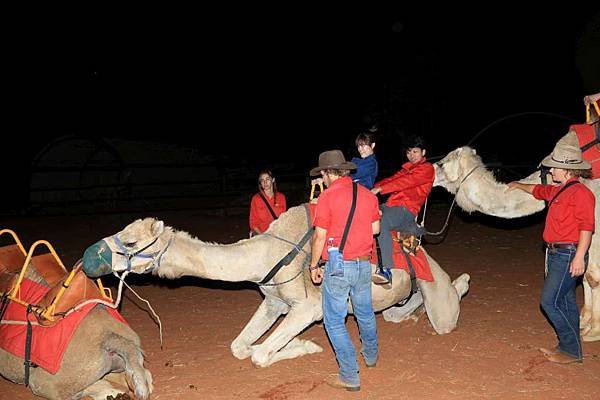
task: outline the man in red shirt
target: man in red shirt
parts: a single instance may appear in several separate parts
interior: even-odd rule
[[[546,242],[546,275],[540,301],[542,308],[546,313],[556,332],[559,342],[557,347],[552,349],[539,348],[549,361],[563,364],[582,361],[582,350],[579,330],[580,316],[576,300],[576,286],[579,278],[585,271],[588,259],[588,252],[595,226],[595,197],[589,189],[579,182],[579,177],[589,178],[591,174],[591,165],[584,161],[579,147],[562,145],[555,148],[551,155],[542,160],[542,165],[549,168],[556,185],[538,185],[509,182],[507,191],[519,189],[532,194],[535,198],[548,201],[548,211],[542,239]]]
[[[410,139],[406,148],[406,155],[409,161],[403,165],[401,170],[389,177],[376,182],[371,192],[375,194],[391,194],[385,204],[380,206],[381,212],[381,232],[378,238],[378,243],[381,249],[383,270],[378,268],[373,277],[373,282],[379,284],[388,283],[391,278],[390,268],[393,268],[393,241],[390,230],[394,230],[404,235],[411,236],[420,236],[426,233],[425,229],[417,225],[416,218],[431,190],[435,177],[434,166],[425,159],[426,152],[424,140],[420,137]]]
[[[374,367],[378,357],[378,342],[374,312],[372,307],[370,258],[373,242],[373,235],[379,233],[379,214],[377,198],[363,186],[354,182],[350,175],[350,170],[356,170],[356,165],[345,160],[343,153],[339,150],[322,152],[319,158],[319,165],[310,171],[311,176],[322,176],[327,189],[319,196],[315,212],[314,223],[315,229],[312,240],[312,254],[309,268],[312,281],[316,284],[323,282],[322,295],[324,326],[334,349],[339,366],[339,375],[332,377],[326,382],[331,386],[352,391],[360,391],[360,382],[355,350],[345,325],[348,308],[348,299],[351,299],[354,314],[359,326],[362,345],[362,354],[367,367]],[[327,260],[324,271],[319,264],[320,258]],[[324,246],[327,239],[328,247]]]

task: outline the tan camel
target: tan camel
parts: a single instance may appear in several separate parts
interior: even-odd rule
[[[194,276],[212,280],[261,282],[281,259],[297,246],[299,253],[288,265],[283,267],[264,285],[259,286],[265,298],[253,316],[231,345],[232,354],[239,359],[250,358],[255,365],[265,367],[279,361],[322,351],[321,346],[297,336],[312,323],[322,319],[321,288],[312,284],[306,266],[310,258],[310,240],[300,245],[301,238],[310,236],[312,230],[306,205],[291,208],[273,222],[266,233],[231,244],[206,243],[192,237],[188,233],[164,226],[163,222],[150,218],[135,221],[116,234],[102,240],[86,250],[84,257],[84,271],[92,276],[129,269],[138,274],[152,269],[157,276],[173,279],[183,276]],[[438,334],[448,333],[456,327],[460,308],[460,300],[469,288],[469,275],[463,274],[452,283],[449,277],[431,257],[427,255],[435,281],[429,282],[417,280],[419,291],[402,307],[395,307],[388,317],[396,322],[405,319],[423,303],[431,323]],[[388,309],[410,295],[410,277],[405,271],[397,269],[393,271],[393,287],[373,286],[373,304],[376,311]],[[288,314],[262,344],[254,344],[284,314]]]
[[[460,147],[450,153],[435,165],[436,169],[436,178],[433,186],[442,186],[455,195],[457,204],[466,211],[471,212],[475,211],[502,218],[516,218],[539,212],[545,208],[545,203],[522,191],[513,191],[505,193],[507,185],[497,182],[491,171],[487,170],[481,159],[471,147]],[[587,341],[595,341],[600,339],[600,239],[598,234],[594,234],[589,253],[589,261],[588,268],[584,276],[584,305],[581,312],[580,324],[582,340]],[[600,229],[600,179],[580,180],[596,195],[596,230]],[[540,183],[539,171],[520,181],[524,183]],[[560,140],[569,140],[570,133]]]
[[[143,400],[148,398],[153,389],[151,373],[143,365],[143,353],[138,335],[128,326],[116,320],[100,305],[92,309],[77,328],[64,354],[60,368],[56,374],[51,374],[40,367],[30,369],[29,387],[34,394],[48,399],[59,400],[89,398],[96,400],[104,400],[109,396],[116,398],[119,394],[127,392],[129,382],[138,399]],[[0,348],[0,374],[5,378],[18,384],[24,384],[24,360]],[[26,271],[25,278],[45,284],[43,278],[30,266]]]

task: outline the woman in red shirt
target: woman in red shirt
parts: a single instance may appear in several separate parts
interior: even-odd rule
[[[582,349],[579,329],[580,323],[580,315],[576,300],[576,287],[579,278],[585,271],[588,260],[588,252],[595,226],[595,199],[593,193],[585,186],[579,182],[579,177],[589,178],[591,174],[591,165],[583,160],[580,148],[573,146],[557,145],[551,155],[542,160],[542,165],[549,168],[555,185],[538,185],[509,182],[507,191],[519,189],[531,194],[538,199],[548,201],[548,210],[542,239],[546,242],[546,275],[540,301],[542,307],[557,333],[559,344],[553,349],[539,348],[549,361],[563,364],[582,361]]]
[[[271,222],[278,218],[280,214],[287,210],[285,195],[277,191],[275,179],[271,171],[266,169],[259,172],[258,185],[259,191],[253,196],[251,200],[249,222],[250,230],[250,236],[263,233],[267,230]]]

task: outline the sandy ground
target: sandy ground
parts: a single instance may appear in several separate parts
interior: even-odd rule
[[[330,388],[323,382],[326,377],[337,372],[337,364],[321,323],[313,324],[300,337],[313,340],[325,349],[323,353],[283,361],[265,369],[255,368],[249,360],[240,361],[231,355],[229,346],[263,299],[254,284],[235,284],[190,278],[168,281],[147,277],[130,279],[139,295],[150,301],[162,320],[164,335],[164,349],[160,348],[159,331],[143,303],[129,293],[122,303],[122,313],[141,338],[147,357],[147,366],[154,376],[155,390],[151,399],[263,399],[267,400],[328,399],[596,399],[600,385],[600,342],[584,343],[585,361],[579,365],[558,365],[550,363],[537,351],[538,346],[555,346],[554,332],[539,309],[538,300],[543,280],[543,254],[541,246],[542,216],[514,222],[497,220],[479,215],[471,216],[458,212],[453,219],[444,241],[434,237],[426,247],[453,279],[464,271],[471,275],[471,289],[463,299],[458,328],[448,335],[436,335],[426,317],[398,324],[385,322],[379,313],[377,319],[380,342],[380,358],[376,369],[361,369],[362,390],[355,394]],[[72,265],[89,244],[118,230],[139,216],[128,215],[61,217],[3,217],[0,226],[15,229],[27,245],[40,238],[51,240],[67,265]],[[149,214],[164,219],[166,224],[187,231],[203,240],[229,244],[246,236],[246,216],[203,216],[188,212]],[[0,379],[0,399],[36,399],[25,387]],[[438,230],[445,216],[446,206],[439,206],[429,213],[427,224],[430,231]],[[355,345],[359,343],[355,320],[351,316],[347,324]],[[578,291],[578,301],[582,303],[582,287]]]

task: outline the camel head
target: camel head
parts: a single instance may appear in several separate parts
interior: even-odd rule
[[[153,218],[137,219],[118,233],[103,239],[86,249],[83,259],[83,270],[90,277],[94,278],[115,272],[126,271],[137,273],[145,273],[150,272],[159,266],[162,256],[166,251],[171,243],[173,235],[167,232],[172,232],[170,228],[165,229],[164,222]]]
[[[447,154],[442,160],[434,164],[435,172],[435,180],[433,186],[439,186],[443,187],[451,193],[455,195],[464,178],[475,168],[484,165],[481,159],[476,153],[475,149],[465,146],[456,149]]]

